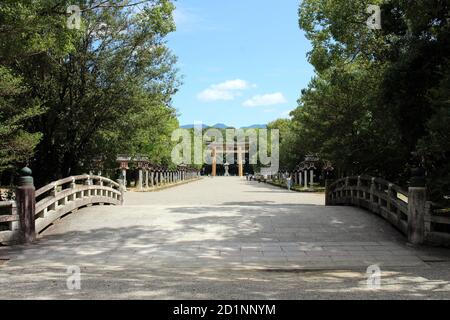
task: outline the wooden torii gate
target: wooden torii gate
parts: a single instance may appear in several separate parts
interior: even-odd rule
[[[212,161],[212,175],[214,178],[217,174],[217,155],[219,155],[223,158],[224,155],[229,154],[237,154],[237,159],[239,170],[238,169],[239,177],[243,177],[244,175],[245,154],[248,153],[249,147],[249,143],[234,143],[230,144],[224,143],[218,143],[214,142],[210,144],[209,143],[208,147],[211,151]]]

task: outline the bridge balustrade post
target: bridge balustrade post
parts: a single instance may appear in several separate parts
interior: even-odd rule
[[[370,200],[371,204],[374,204],[375,200],[375,196],[374,196],[376,189],[375,182],[375,178],[373,178],[371,179],[370,192]]]
[[[346,202],[348,203],[350,200],[350,203],[354,203],[352,202],[353,196],[352,192],[350,192],[350,198],[349,195],[349,186],[350,184],[349,177],[346,177],[345,180],[345,188],[344,193],[346,198],[347,198]]]
[[[76,189],[76,183],[75,178],[72,178],[71,186],[70,184],[71,189]]]
[[[93,182],[91,178],[91,174],[90,176],[89,174],[85,182],[85,185],[90,186],[94,185],[93,184]],[[88,196],[92,196],[94,191],[96,190],[91,190],[89,187],[89,190],[87,192]]]
[[[423,169],[419,168],[415,168],[413,171],[413,176],[408,191],[408,226],[407,230],[408,240],[411,244],[420,245],[424,243],[425,239],[425,219],[427,198],[425,180],[425,173]]]
[[[360,195],[360,191],[362,191],[362,183],[361,176],[358,176],[357,178],[356,195],[356,199],[353,200],[356,201],[356,202],[358,206],[361,206],[362,200],[361,202]],[[354,198],[353,192],[354,194],[353,190],[352,193],[352,194]]]
[[[75,190],[76,188],[76,183],[75,178],[72,177],[72,180],[70,185],[70,189]],[[76,193],[74,193],[68,197],[68,201],[74,201],[76,198]],[[44,214],[45,216],[45,213]]]
[[[36,206],[34,180],[33,182],[32,172],[27,166],[20,171],[20,176],[18,180],[16,191],[16,195],[17,211],[19,215],[20,227],[20,240],[22,243],[29,244],[35,241],[36,237],[35,224],[35,208]]]
[[[390,183],[388,185],[387,195],[388,193],[387,202],[387,208],[389,212],[392,212],[392,205],[393,189],[393,185],[394,184]]]

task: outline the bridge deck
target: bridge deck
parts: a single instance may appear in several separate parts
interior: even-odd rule
[[[266,285],[281,294],[282,284],[290,278],[274,280],[280,272],[286,274],[311,270],[357,270],[351,286],[358,287],[364,282],[363,274],[369,265],[379,264],[382,270],[400,268],[430,269],[430,263],[450,261],[450,251],[440,249],[415,249],[407,246],[404,237],[386,222],[370,213],[352,207],[325,207],[323,194],[301,194],[235,178],[207,178],[200,181],[155,193],[127,193],[124,207],[98,206],[84,209],[65,218],[44,232],[37,244],[30,247],[19,247],[0,251],[0,255],[7,256],[11,260],[0,268],[1,297],[8,297],[3,288],[6,283],[11,296],[22,297],[14,288],[26,287],[24,275],[28,274],[31,282],[38,286],[49,281],[56,282],[64,294],[68,294],[57,279],[64,279],[66,266],[79,266],[95,285],[89,293],[102,294],[98,281],[105,281],[103,289],[119,282],[132,292],[120,294],[119,286],[114,292],[114,297],[189,298],[188,292],[202,283],[202,274],[213,273],[219,282],[232,275],[247,281],[252,273],[265,272],[260,281],[271,282]],[[177,281],[190,281],[192,286],[188,291],[162,286],[169,277],[173,287]],[[258,294],[242,293],[241,298],[264,298],[264,289]],[[445,290],[440,292],[450,297],[449,275],[446,273]],[[193,298],[209,298],[200,290]],[[234,296],[216,293],[215,297],[230,298]],[[227,289],[233,291],[231,284],[240,284],[230,280]],[[267,271],[277,274],[270,280]],[[149,286],[145,291],[136,290],[141,286]],[[306,279],[291,275],[300,282]]]

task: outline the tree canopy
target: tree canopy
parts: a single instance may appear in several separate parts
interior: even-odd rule
[[[173,15],[174,5],[170,0],[126,1],[113,0],[102,6],[97,1],[85,0],[75,2],[81,9],[81,28],[69,28],[67,9],[74,1],[46,0],[5,0],[0,6],[0,131],[2,147],[0,165],[4,168],[30,162],[36,179],[40,185],[51,180],[89,170],[93,160],[101,156],[105,162],[114,163],[117,153],[144,154],[157,163],[167,164],[170,154],[170,131],[178,126],[176,111],[171,105],[171,100],[180,83],[175,66],[176,58],[166,45],[166,36],[175,30]]]
[[[383,177],[404,185],[408,182],[412,157],[418,157],[427,171],[428,183],[433,199],[443,200],[442,195],[447,194],[450,188],[449,146],[450,104],[449,60],[450,54],[449,20],[450,2],[443,0],[420,1],[406,0],[335,0],[303,0],[299,9],[300,26],[313,46],[307,58],[315,68],[316,73],[307,88],[303,90],[296,109],[291,114],[290,131],[285,131],[285,140],[293,141],[290,147],[298,157],[281,159],[284,165],[292,168],[301,161],[305,153],[315,153],[333,162],[340,175],[351,174],[369,174]],[[371,30],[366,23],[369,16],[366,9],[370,3],[379,5],[382,13],[382,30]]]

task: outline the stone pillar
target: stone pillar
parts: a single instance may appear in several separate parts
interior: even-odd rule
[[[149,171],[147,168],[145,171],[145,186],[147,190],[149,187]]]
[[[314,171],[312,168],[310,171],[310,187],[313,188],[314,180]]]
[[[241,146],[238,146],[238,159],[239,173],[239,177],[243,177],[244,175],[243,160],[243,156],[242,158],[243,151]]]
[[[217,171],[216,172],[217,168],[217,158],[216,147],[213,147],[212,154],[212,176],[215,177],[216,177]]]
[[[125,189],[127,186],[127,169],[122,169],[122,176],[124,178],[122,178]]]
[[[138,175],[138,190],[142,190],[143,188],[143,172],[142,168],[139,168]]]
[[[306,170],[304,170],[304,187],[307,188],[308,188],[308,171]]]
[[[303,184],[303,174],[300,170],[300,172],[298,172],[298,179],[299,183],[298,183],[301,187]]]
[[[20,240],[22,243],[29,244],[36,240],[35,223],[35,206],[36,206],[34,182],[32,176],[32,172],[29,168],[25,167],[20,172],[20,176],[17,183],[16,194],[17,211],[19,216],[20,222]]]

